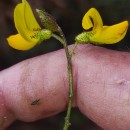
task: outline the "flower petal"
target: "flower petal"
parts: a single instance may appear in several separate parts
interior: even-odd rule
[[[82,20],[82,27],[86,30],[87,30],[93,27],[93,31],[94,30],[97,28],[101,28],[103,25],[102,19],[99,13],[95,8],[91,8],[84,16]]]
[[[31,42],[24,39],[20,34],[15,34],[17,35],[13,35],[7,38],[7,40],[10,46],[14,48],[14,49],[21,50],[28,50],[32,48],[36,45],[36,42]]]
[[[26,0],[23,0],[23,2],[17,5],[14,11],[14,16],[15,26],[19,34],[24,38],[30,41],[35,41],[33,42],[37,41],[34,37],[32,40],[31,36],[33,36],[41,29],[34,16],[30,6],[27,2]]]
[[[118,42],[123,39],[127,31],[128,27],[128,21],[126,21],[110,26],[103,26],[103,28],[101,32],[96,34],[92,37],[91,37],[90,41],[91,40],[98,43],[103,44],[113,44]]]
[[[23,0],[23,2],[25,10],[24,14],[26,22],[26,24],[29,30],[34,31],[39,31],[41,28],[37,22],[35,18],[31,8],[27,1],[25,0]]]

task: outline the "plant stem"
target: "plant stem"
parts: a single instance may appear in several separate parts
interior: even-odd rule
[[[64,45],[64,42],[62,38],[57,35],[53,33],[52,36],[52,37],[56,39],[61,43]]]
[[[74,53],[74,51],[78,44],[76,41],[73,47],[69,53],[70,57],[71,55],[71,58]]]
[[[68,130],[68,129],[70,125],[70,119],[71,111],[73,100],[73,82],[72,67],[72,60],[71,62],[72,55],[70,55],[68,48],[67,42],[65,37],[60,27],[59,28],[59,32],[61,37],[57,36],[59,35],[54,34],[51,36],[55,38],[63,44],[65,51],[67,59],[68,66],[67,69],[68,67],[68,72],[69,86],[69,98],[67,112],[65,119],[64,127],[63,130]]]

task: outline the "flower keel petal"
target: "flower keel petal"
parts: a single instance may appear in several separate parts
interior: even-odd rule
[[[24,39],[20,34],[15,34],[17,35],[13,35],[7,38],[7,40],[10,46],[15,49],[20,50],[28,50],[34,47],[36,44],[35,42],[31,42]]]
[[[92,38],[91,36],[91,40],[101,44],[113,44],[118,42],[123,39],[127,31],[128,27],[128,21],[125,21],[111,26],[103,26],[103,28],[99,35],[94,35]]]

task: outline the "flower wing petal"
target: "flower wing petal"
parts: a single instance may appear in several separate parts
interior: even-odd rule
[[[25,10],[24,14],[25,16],[26,24],[29,30],[33,31],[37,31],[41,30],[41,28],[37,22],[35,18],[31,8],[27,1],[25,0],[23,2]]]
[[[101,34],[95,35],[90,39],[93,41],[98,42],[96,43],[107,44],[113,44],[118,42],[123,39],[126,34],[128,27],[128,21],[125,21],[111,26],[103,26],[103,28],[101,32],[99,33]]]
[[[15,34],[17,35],[13,35],[7,38],[7,40],[10,46],[15,49],[20,50],[28,50],[34,47],[36,44],[35,42],[31,42],[24,39],[20,34]]]

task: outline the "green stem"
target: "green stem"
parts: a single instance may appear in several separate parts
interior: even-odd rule
[[[74,51],[78,44],[76,41],[73,47],[69,53],[71,57],[74,53]]]
[[[62,38],[57,35],[53,33],[52,36],[52,37],[56,39],[61,43],[64,45],[64,42]]]
[[[67,112],[65,119],[65,122],[63,130],[68,130],[68,129],[70,125],[70,119],[71,111],[73,100],[73,82],[72,71],[72,67],[71,58],[69,58],[68,61],[68,69],[69,83],[69,98]]]
[[[69,98],[67,112],[65,119],[64,127],[63,130],[68,130],[68,129],[70,125],[70,119],[71,111],[73,100],[73,82],[72,67],[72,63],[71,59],[72,55],[70,55],[68,48],[67,42],[63,33],[60,27],[59,28],[59,32],[61,37],[60,37],[57,35],[54,34],[51,36],[55,38],[63,44],[66,54],[68,66],[68,71],[69,85]]]

